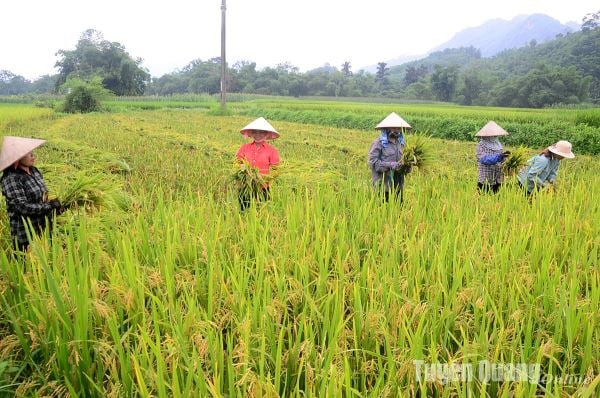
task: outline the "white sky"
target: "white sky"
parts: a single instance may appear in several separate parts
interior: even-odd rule
[[[353,70],[404,55],[424,54],[434,47],[448,40],[457,32],[495,18],[510,19],[521,14],[544,13],[564,23],[571,21],[581,22],[584,15],[600,10],[599,0],[437,0],[419,0],[413,1],[385,0],[227,0],[227,60],[230,65],[240,60],[255,61],[259,68],[289,62],[304,71],[321,66],[327,62],[339,68],[344,61],[350,61]],[[0,6],[0,70],[6,69],[30,79],[57,72],[54,66],[58,49],[72,50],[83,31],[89,28],[101,31],[107,40],[121,42],[132,56],[144,58],[143,66],[155,77],[171,72],[198,58],[205,60],[220,55],[221,0],[105,0],[92,2],[87,0],[4,0]]]

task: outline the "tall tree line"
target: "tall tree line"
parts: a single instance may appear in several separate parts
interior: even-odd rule
[[[350,60],[337,67],[329,65],[302,73],[293,65],[284,63],[258,70],[254,61],[238,62],[228,67],[227,88],[229,92],[290,96],[369,97],[385,97],[402,99],[453,102],[468,105],[489,105],[521,107],[542,107],[555,104],[571,104],[587,101],[600,103],[600,12],[586,16],[580,32],[557,36],[555,40],[541,44],[533,42],[527,47],[505,51],[492,58],[482,58],[479,50],[472,47],[446,50],[433,53],[426,58],[399,66],[390,67],[384,62],[378,62],[375,75],[364,71],[353,72]],[[55,76],[45,76],[33,82],[7,71],[0,71],[0,95],[8,95],[56,90],[71,78],[88,79],[100,76],[104,87],[118,95],[170,95],[180,93],[205,93],[214,94],[220,92],[220,58],[194,60],[179,70],[153,79],[141,65],[142,60],[132,58],[120,43],[106,41],[98,31],[88,30],[83,33],[74,50],[61,50],[57,52],[59,73]]]

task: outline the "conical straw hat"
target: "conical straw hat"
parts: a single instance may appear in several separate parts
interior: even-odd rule
[[[394,112],[392,112],[375,127],[376,129],[389,128],[413,128],[406,121]]]
[[[572,145],[571,143],[567,141],[561,140],[549,147],[548,146],[548,150],[558,155],[571,159],[575,157],[574,153],[572,151]]]
[[[510,134],[493,121],[490,121],[474,136],[479,137],[489,137],[504,136]]]
[[[15,162],[22,158],[34,149],[45,143],[46,140],[8,136],[5,136],[3,140],[2,147],[0,153],[0,170],[4,170]]]
[[[259,117],[259,118],[250,123],[242,129],[240,131],[241,134],[247,137],[250,136],[247,134],[255,130],[269,132],[272,134],[266,139],[277,139],[280,135],[270,124],[264,117]]]

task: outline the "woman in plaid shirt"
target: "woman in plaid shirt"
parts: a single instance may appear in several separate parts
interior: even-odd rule
[[[478,190],[485,192],[491,191],[497,193],[503,181],[503,177],[502,164],[510,152],[503,149],[502,145],[499,141],[498,137],[508,135],[505,130],[494,122],[490,121],[475,135],[481,139],[476,148],[476,155],[478,163]]]
[[[29,224],[32,231],[38,234],[52,222],[52,215],[62,213],[62,206],[57,198],[47,202],[48,190],[40,171],[34,166],[35,160],[32,150],[43,144],[44,140],[31,139],[6,136],[4,140],[0,154],[0,168],[4,171],[1,180],[2,192],[6,199],[8,216],[10,221],[11,236],[17,250],[25,251],[29,247],[28,231]]]

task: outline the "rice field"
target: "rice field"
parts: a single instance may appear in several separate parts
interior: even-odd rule
[[[35,240],[29,253],[17,259],[11,253],[3,199],[0,209],[0,396],[37,397],[314,397],[539,397],[592,397],[600,395],[600,158],[583,155],[562,163],[555,189],[528,201],[511,178],[498,195],[479,195],[476,190],[475,143],[427,138],[430,162],[407,176],[404,204],[384,203],[372,192],[366,156],[376,131],[270,120],[282,137],[274,142],[283,161],[272,187],[272,199],[240,213],[232,180],[234,156],[245,140],[238,130],[254,118],[241,108],[230,116],[212,116],[204,108],[131,110],[83,115],[38,115],[35,107],[1,106],[0,134],[44,137],[49,142],[37,151],[37,164],[53,194],[61,197],[73,192],[74,184],[99,186],[106,196],[86,208],[84,198],[60,217],[52,238],[45,236]],[[537,364],[539,372],[519,381],[480,377],[480,364]],[[443,371],[424,374],[425,363],[475,368],[474,377],[462,380]],[[364,109],[386,114],[391,105],[364,104]],[[532,156],[540,147],[525,149]]]

